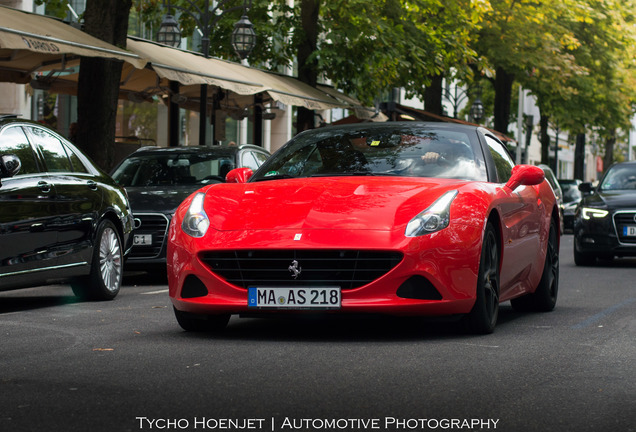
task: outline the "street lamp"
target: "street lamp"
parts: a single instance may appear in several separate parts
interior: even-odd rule
[[[239,21],[234,24],[234,29],[232,33],[231,40],[232,45],[235,51],[243,61],[251,52],[256,44],[256,34],[253,28],[253,24],[249,20],[247,16],[243,15]]]
[[[181,40],[181,34],[179,29],[178,24],[173,15],[167,14],[164,18],[160,26],[159,30],[157,34],[157,40],[158,42],[175,48],[179,47]]]
[[[470,112],[472,118],[474,122],[479,124],[481,120],[484,116],[485,110],[479,94],[478,94],[476,98],[471,107]]]
[[[460,105],[464,100],[469,99],[470,95],[469,96],[470,89],[466,90],[462,89],[456,84],[454,90],[451,94],[450,87],[447,87],[444,95],[447,100],[450,101],[453,107],[453,117],[457,119]],[[485,111],[483,103],[480,98],[481,94],[481,88],[478,88],[476,97],[470,109],[470,114],[473,121],[477,123],[484,117]]]
[[[196,1],[190,0],[183,0],[191,7],[187,9],[177,5],[171,6],[191,16],[195,21],[202,35],[201,40],[201,52],[205,58],[209,58],[210,36],[211,32],[222,16],[231,11],[243,9],[244,13],[240,20],[235,24],[231,40],[233,48],[242,60],[246,58],[253,49],[256,43],[256,35],[246,13],[252,7],[252,0],[244,0],[243,6],[236,6],[224,9],[224,6],[232,0],[211,0],[205,0],[203,8],[199,8]],[[200,84],[200,111],[199,142],[200,146],[206,144],[207,94],[207,84]],[[163,37],[168,37],[167,32],[178,27],[171,27],[168,21],[171,15],[166,15],[162,23],[157,37],[159,41]],[[170,11],[170,5],[168,1],[168,14]],[[196,13],[191,12],[190,9],[194,10]]]

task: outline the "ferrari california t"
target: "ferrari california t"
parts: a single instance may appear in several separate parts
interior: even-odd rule
[[[227,174],[226,183],[205,186],[188,197],[178,208],[170,225],[167,256],[169,292],[178,324],[187,331],[218,331],[226,326],[231,315],[264,316],[269,314],[358,313],[422,316],[457,316],[469,332],[484,334],[494,331],[501,302],[510,300],[516,310],[551,311],[556,305],[559,274],[559,210],[555,196],[540,167],[515,164],[506,147],[489,131],[480,127],[442,123],[389,122],[325,127],[300,133],[272,156],[256,172],[240,167]]]

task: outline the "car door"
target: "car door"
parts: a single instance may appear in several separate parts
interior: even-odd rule
[[[79,265],[90,262],[92,251],[93,233],[99,218],[99,212],[102,202],[102,191],[96,178],[81,162],[73,152],[71,148],[64,143],[64,139],[46,130],[35,125],[30,125],[26,128],[30,140],[36,145],[40,152],[50,179],[55,186],[56,192],[56,202],[58,215],[55,224],[58,234],[58,243],[56,247],[56,253],[59,257],[58,264],[66,266]]]
[[[50,178],[43,170],[36,153],[30,144],[21,126],[17,125],[9,125],[0,132],[0,154],[13,154],[19,157],[21,164],[20,170],[14,177],[0,179],[0,287],[9,287],[15,283],[36,277],[31,273],[36,272],[44,278],[45,270],[54,267],[57,263],[55,251],[57,242],[56,213],[56,189]]]
[[[538,191],[535,187],[522,185],[511,191],[507,188],[499,188],[496,205],[501,213],[503,225],[502,234],[503,252],[501,262],[500,298],[505,300],[519,290],[526,289],[526,278],[538,260],[536,258],[540,252],[540,232],[541,212]],[[514,164],[503,144],[487,134],[485,138],[496,168],[498,183],[505,183],[509,180]]]

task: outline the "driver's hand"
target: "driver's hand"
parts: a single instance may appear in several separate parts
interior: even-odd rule
[[[439,160],[441,156],[439,153],[435,152],[428,152],[421,156],[422,161],[427,164],[435,163]]]

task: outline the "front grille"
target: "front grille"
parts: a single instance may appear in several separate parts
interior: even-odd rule
[[[618,238],[620,243],[627,245],[636,245],[636,236],[624,236],[624,228],[627,226],[636,226],[636,210],[627,210],[625,211],[620,211],[615,213],[613,217],[614,223]]]
[[[398,252],[351,250],[240,250],[232,251],[206,252],[201,254],[202,261],[216,274],[232,284],[245,288],[253,286],[339,286],[344,290],[360,287],[384,275],[398,264],[402,259],[402,254]],[[294,279],[294,270],[300,272]]]
[[[149,244],[134,244],[130,254],[130,258],[135,259],[141,259],[156,258],[160,256],[166,238],[169,221],[165,215],[159,213],[155,214],[149,213],[136,213],[133,215],[136,220],[136,225],[140,223],[139,227],[133,231],[133,235],[152,235],[152,242]]]

